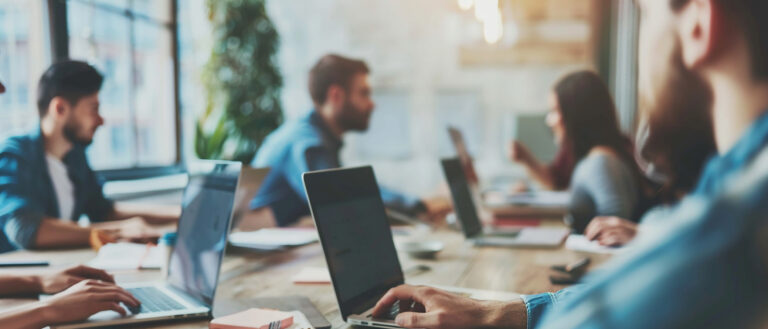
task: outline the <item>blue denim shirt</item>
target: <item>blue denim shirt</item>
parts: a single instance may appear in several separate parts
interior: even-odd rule
[[[270,167],[271,171],[265,179],[257,195],[251,203],[251,208],[271,207],[278,225],[285,226],[293,224],[302,217],[310,214],[301,176],[304,172],[342,167],[339,154],[343,145],[342,141],[332,134],[316,111],[311,109],[310,113],[298,120],[286,123],[267,137],[252,163],[252,167]],[[381,188],[382,197],[387,206],[406,212],[414,213],[424,206],[418,199]]]
[[[21,248],[31,248],[34,244],[39,225],[44,217],[60,218],[59,206],[49,173],[45,156],[45,149],[41,130],[37,129],[29,134],[11,137],[0,143],[0,222],[4,231],[0,236],[0,253]],[[113,203],[103,195],[101,185],[87,161],[84,147],[77,145],[63,159],[75,190],[75,202],[72,219],[76,221],[84,214],[93,222],[103,221],[113,210]]]
[[[645,233],[632,242],[632,248],[585,278],[584,284],[554,293],[524,296],[528,312],[528,328],[745,328],[759,321],[768,300],[767,250],[765,243],[768,239],[768,195],[768,113],[761,116],[729,152],[711,159],[706,166],[698,187],[676,207],[669,211],[651,213],[648,217],[661,216],[666,218],[645,218],[643,222],[651,223],[644,228]]]

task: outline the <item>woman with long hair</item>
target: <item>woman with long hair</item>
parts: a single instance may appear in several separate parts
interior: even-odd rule
[[[568,219],[576,232],[583,232],[589,222],[597,216],[613,216],[636,221],[647,210],[650,197],[653,193],[650,182],[644,176],[634,157],[633,143],[619,128],[614,102],[606,85],[596,73],[589,71],[579,71],[567,75],[556,84],[550,97],[551,110],[546,118],[547,125],[552,129],[556,142],[560,148],[556,160],[549,169],[537,163],[527,150],[520,152],[521,146],[513,146],[512,154],[528,168],[531,175],[546,187],[563,189],[568,187],[572,193]]]

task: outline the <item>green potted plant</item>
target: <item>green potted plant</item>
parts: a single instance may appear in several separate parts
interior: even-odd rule
[[[266,0],[207,0],[207,5],[214,36],[213,48],[210,58],[203,71],[203,76],[207,97],[206,111],[199,119],[196,126],[195,149],[197,156],[202,159],[223,159],[250,162],[264,138],[281,124],[283,120],[280,93],[283,83],[276,61],[276,56],[279,44],[279,36],[266,11],[265,4]]]

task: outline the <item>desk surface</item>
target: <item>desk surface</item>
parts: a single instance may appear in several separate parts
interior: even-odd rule
[[[415,265],[422,264],[429,266],[431,270],[406,276],[406,281],[415,284],[428,284],[529,294],[558,290],[565,286],[551,285],[548,278],[550,273],[549,266],[556,264],[565,264],[576,260],[586,255],[560,248],[552,250],[540,249],[474,248],[465,242],[461,233],[445,230],[432,232],[413,230],[407,235],[395,234],[396,243],[415,239],[432,239],[444,242],[446,247],[435,260],[413,259],[403,252],[399,255],[404,271]],[[325,262],[320,245],[316,243],[304,247],[273,253],[256,253],[237,249],[229,250],[224,262],[216,296],[216,300],[247,300],[253,298],[292,295],[306,295],[336,328],[346,327],[340,317],[332,287],[328,285],[294,285],[290,278],[304,267],[325,267]],[[0,255],[0,260],[48,260],[54,269],[87,262],[96,256],[92,250],[71,250],[67,251],[21,251]],[[114,272],[118,282],[128,282],[159,279],[160,275],[158,270]],[[158,325],[146,325],[141,328],[208,328],[208,321],[188,321]],[[29,299],[0,299],[0,309],[31,301]],[[592,266],[603,262],[608,256],[588,255],[593,259]],[[0,269],[0,273],[15,271],[40,272],[36,269]]]

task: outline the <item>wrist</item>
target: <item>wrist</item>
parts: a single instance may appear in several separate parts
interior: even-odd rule
[[[487,315],[485,321],[485,328],[502,328],[527,329],[527,310],[525,304],[522,300],[514,300],[516,301],[504,302],[490,302],[485,313]]]
[[[40,301],[35,303],[31,310],[32,320],[35,322],[34,327],[42,328],[52,324],[55,317],[52,313],[52,306],[48,302],[44,301]]]
[[[24,279],[25,285],[27,288],[23,290],[28,291],[34,293],[44,293],[43,281],[43,277],[40,275],[31,275],[33,276],[28,276]]]

